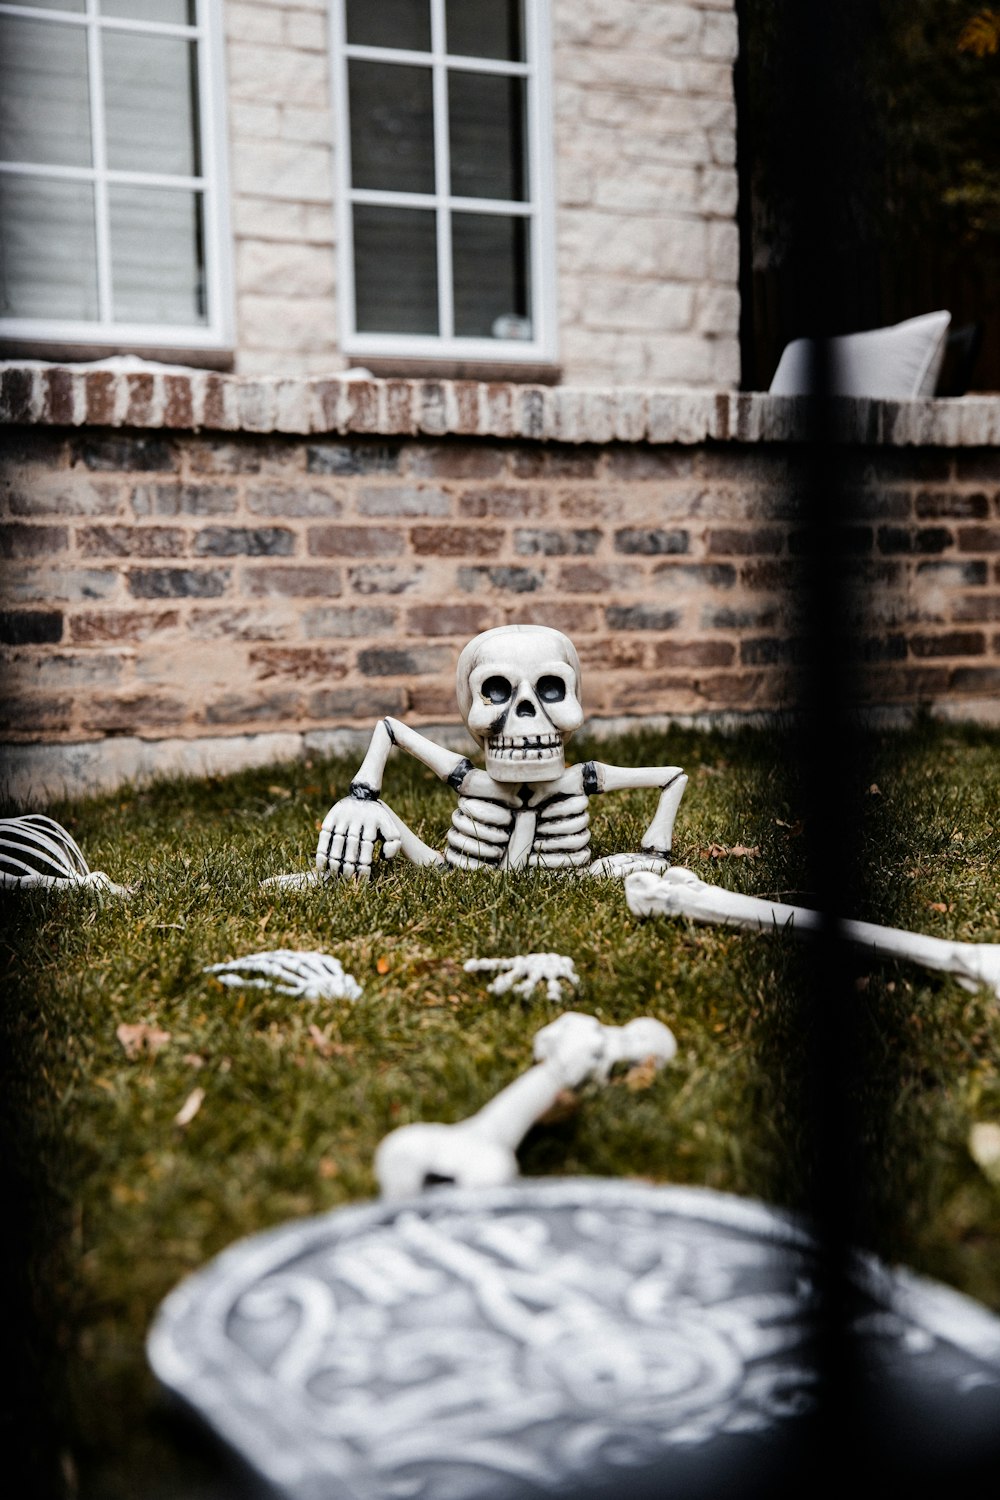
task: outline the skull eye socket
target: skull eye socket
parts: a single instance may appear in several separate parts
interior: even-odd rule
[[[505,703],[512,695],[512,686],[510,682],[501,676],[492,676],[483,683],[480,690],[482,695],[486,700],[495,704]]]
[[[552,675],[540,677],[536,690],[541,701],[551,703],[562,701],[566,694],[566,686],[562,678]]]

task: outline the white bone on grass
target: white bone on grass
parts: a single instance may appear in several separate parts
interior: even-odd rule
[[[364,992],[353,976],[346,972],[338,959],[319,951],[279,949],[252,954],[224,963],[207,966],[203,972],[212,974],[224,985],[237,988],[272,988],[280,993],[308,1000],[357,1000]]]
[[[538,984],[545,984],[547,999],[557,1002],[561,1000],[563,983],[575,989],[581,983],[571,958],[553,952],[539,952],[505,958],[483,958],[467,960],[463,966],[467,973],[499,971],[496,978],[487,986],[488,992],[498,996],[511,991],[527,998]]]
[[[568,1011],[535,1034],[533,1049],[536,1065],[518,1077],[473,1116],[454,1124],[431,1122],[403,1125],[384,1138],[375,1152],[375,1170],[383,1197],[390,1199],[406,1198],[434,1185],[451,1184],[461,1187],[499,1186],[515,1179],[518,1174],[516,1148],[533,1124],[551,1108],[564,1090],[578,1088],[587,1082],[604,1083],[615,1064],[653,1060],[660,1067],[676,1054],[676,1042],[669,1028],[652,1017],[637,1018],[622,1027],[606,1026],[590,1015]]]
[[[54,820],[41,813],[0,819],[0,886],[9,889],[68,889],[74,887],[89,887],[108,895],[129,895],[129,888],[115,884],[104,872],[91,870],[81,850],[67,830]]]
[[[816,911],[741,894],[703,882],[692,871],[676,866],[661,876],[637,872],[624,881],[628,908],[637,916],[678,915],[705,922],[717,922],[758,930],[788,929],[797,934],[814,931],[823,923],[822,915]],[[952,973],[967,990],[987,985],[1000,997],[1000,944],[962,942],[856,920],[838,919],[838,929],[845,938],[879,956],[904,959],[930,969]]]
[[[386,717],[376,726],[367,752],[346,796],[333,805],[323,821],[314,861],[322,875],[368,879],[378,846],[387,860],[401,853],[417,864],[446,869],[503,871],[532,868],[617,878],[634,870],[663,871],[669,864],[673,826],[688,779],[679,767],[618,767],[594,761],[567,768],[564,749],[583,721],[580,662],[571,641],[560,632],[543,626],[516,624],[484,631],[462,650],[456,670],[456,696],[467,731],[484,755],[485,769],[477,769],[467,757],[443,748],[397,719]],[[443,855],[422,841],[382,799],[383,775],[393,746],[413,756],[450,784],[458,799]],[[591,854],[588,803],[593,795],[633,788],[658,789],[658,807],[638,849],[594,860]]]

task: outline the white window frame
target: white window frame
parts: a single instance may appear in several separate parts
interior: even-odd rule
[[[86,10],[78,12],[0,2],[0,14],[86,28],[93,165],[83,167],[0,161],[0,173],[94,184],[99,316],[94,320],[76,320],[0,317],[0,338],[9,342],[121,348],[148,347],[159,349],[218,350],[233,347],[232,261],[225,123],[225,77],[223,53],[222,0],[197,0],[194,25],[140,21],[100,14],[97,0],[86,0]],[[201,175],[186,176],[111,169],[107,164],[102,65],[102,38],[105,31],[128,32],[174,37],[197,42]],[[208,321],[191,325],[119,322],[112,319],[112,303],[109,186],[120,185],[201,191]]]
[[[348,44],[346,34],[346,0],[331,0],[333,118],[336,130],[334,162],[337,221],[340,343],[348,357],[462,361],[489,364],[554,364],[557,358],[557,321],[550,25],[549,0],[524,0],[525,62],[514,62],[445,52],[445,0],[430,0],[431,53]],[[433,117],[436,189],[432,194],[355,189],[351,180],[348,63],[351,58],[370,61],[408,63],[431,68],[433,83]],[[356,325],[353,225],[353,204],[432,209],[436,212],[439,335],[359,332]],[[450,180],[447,75],[449,66],[467,72],[525,78],[529,197],[523,203],[451,195],[442,188]],[[531,339],[509,340],[454,336],[450,222],[451,212],[489,213],[526,219],[529,229]]]

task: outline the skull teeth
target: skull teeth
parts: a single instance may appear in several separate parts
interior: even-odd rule
[[[548,758],[556,751],[561,750],[563,741],[559,735],[521,737],[494,736],[488,739],[487,746],[489,752],[495,759],[512,761],[525,760],[538,760]]]

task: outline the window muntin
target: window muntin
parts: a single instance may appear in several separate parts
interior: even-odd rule
[[[352,356],[420,357],[530,363],[554,361],[554,271],[547,0],[396,0],[375,6],[367,0],[333,0],[341,306],[343,348]]]
[[[93,345],[216,348],[231,343],[228,214],[221,142],[222,75],[219,0],[63,0],[43,4],[0,3],[3,85],[0,94],[0,194],[5,209],[0,227],[0,335],[8,339]]]

